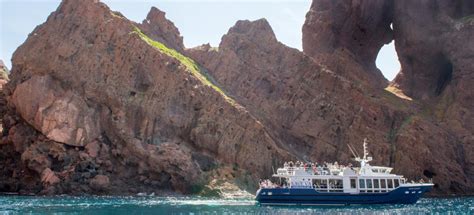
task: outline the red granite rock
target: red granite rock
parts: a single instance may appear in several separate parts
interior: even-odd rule
[[[161,33],[166,43],[153,47],[154,43],[135,26],[143,27],[110,10],[102,3],[91,0],[81,1],[65,0],[46,22],[35,29],[25,43],[14,53],[13,60],[12,78],[6,90],[9,106],[21,117],[16,123],[26,122],[40,132],[31,134],[46,137],[44,141],[34,139],[20,151],[22,160],[39,175],[46,167],[62,173],[65,179],[58,184],[54,192],[58,193],[65,192],[64,187],[78,185],[66,192],[99,192],[88,187],[87,181],[97,174],[107,174],[113,187],[108,193],[128,193],[131,186],[148,192],[170,189],[188,193],[201,187],[208,180],[198,158],[193,153],[201,154],[222,165],[234,166],[247,171],[254,181],[270,173],[272,164],[289,157],[288,153],[278,148],[261,123],[248,113],[246,109],[219,88],[196,63],[165,46],[174,44],[181,46],[178,39],[168,35],[178,35],[177,28],[166,33],[160,24],[173,25],[156,9],[152,9],[148,17],[150,26],[144,27]],[[41,149],[47,144],[60,144],[68,147],[62,158],[50,158],[51,152]],[[139,181],[140,175],[149,179],[145,185]],[[95,141],[99,142],[98,147],[92,147]],[[158,34],[151,32],[151,39]]]
[[[56,184],[60,182],[60,180],[56,175],[51,169],[48,168],[44,170],[41,175],[41,180],[44,184],[48,185],[52,185]]]
[[[105,191],[109,189],[110,183],[109,177],[108,177],[104,175],[98,175],[93,178],[92,178],[90,182],[90,186],[94,189],[100,191]]]
[[[152,7],[149,12],[146,18],[139,26],[142,31],[153,39],[162,43],[173,49],[180,51],[184,50],[183,38],[180,34],[179,30],[174,24],[174,23],[169,20],[165,17],[166,13],[162,11],[155,7]]]

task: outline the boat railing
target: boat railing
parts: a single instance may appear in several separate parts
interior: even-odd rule
[[[343,170],[344,169],[335,169],[333,168],[331,169],[327,167],[283,167],[285,168],[280,168],[277,170],[277,174],[280,175],[295,175],[295,172],[298,170],[303,170],[303,172],[305,172],[311,175],[336,175],[340,174]]]

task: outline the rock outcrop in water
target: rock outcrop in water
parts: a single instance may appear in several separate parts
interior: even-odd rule
[[[250,190],[257,179],[271,175],[271,168],[289,159],[351,162],[347,144],[358,146],[365,137],[369,138],[375,164],[392,166],[410,179],[434,178],[437,194],[474,194],[473,146],[472,83],[472,19],[468,16],[473,6],[467,1],[449,4],[440,0],[435,5],[405,1],[332,1],[314,0],[303,29],[304,53],[279,43],[266,19],[251,21],[239,21],[223,37],[218,49],[207,45],[185,50],[179,31],[163,12],[153,7],[142,24],[133,23],[95,0],[77,1],[65,0],[46,22],[34,30],[26,41],[14,54],[11,80],[4,91],[8,104],[1,106],[4,128],[2,144],[0,148],[0,191],[49,194],[67,193],[126,194],[172,190],[187,193],[200,191],[209,181],[214,187],[222,181],[230,181]],[[388,83],[375,66],[375,58],[382,45],[394,39],[402,64],[402,71],[388,89],[396,92],[399,97],[383,89]],[[424,8],[426,14],[435,15],[444,10],[451,18],[426,19],[412,8]],[[410,20],[403,13],[412,14]]]

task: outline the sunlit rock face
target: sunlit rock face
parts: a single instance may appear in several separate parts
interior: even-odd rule
[[[3,88],[3,85],[7,84],[6,83],[9,79],[8,77],[9,71],[8,69],[2,60],[0,58],[0,90],[4,89]]]
[[[181,36],[179,31],[174,24],[174,23],[169,20],[165,17],[166,13],[162,11],[155,7],[152,7],[149,12],[146,18],[139,26],[145,34],[149,35],[152,39],[160,42],[173,49],[180,51],[184,51],[183,37]]]

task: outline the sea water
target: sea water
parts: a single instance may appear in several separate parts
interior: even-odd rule
[[[361,206],[360,205],[348,206],[262,206],[252,199],[225,199],[193,197],[97,197],[93,196],[83,197],[64,196],[46,197],[16,196],[0,196],[0,214],[119,214],[125,214],[129,215],[134,214],[474,214],[474,197],[442,198],[422,198],[416,204],[408,205],[377,205]]]

